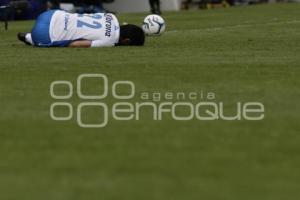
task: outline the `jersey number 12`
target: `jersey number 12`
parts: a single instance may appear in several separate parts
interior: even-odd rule
[[[92,24],[85,21],[84,18],[84,16],[86,20],[88,18],[97,19],[101,19],[102,17],[101,15],[97,14],[92,15],[86,14],[82,15],[84,14],[79,14],[78,17],[83,18],[83,20],[79,19],[78,19],[77,23],[77,27],[80,28],[87,27],[93,29],[98,29],[102,28],[101,22],[100,24],[99,22],[94,20],[93,22],[92,20]]]

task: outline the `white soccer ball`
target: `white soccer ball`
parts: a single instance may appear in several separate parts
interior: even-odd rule
[[[158,36],[165,32],[166,26],[165,21],[161,16],[157,15],[153,14],[155,15],[149,15],[145,18],[143,23],[142,28],[146,35],[151,36]]]

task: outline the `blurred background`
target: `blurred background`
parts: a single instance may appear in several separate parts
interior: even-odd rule
[[[300,0],[0,0],[0,20],[8,19],[11,20],[17,20],[34,19],[42,12],[51,9],[63,9],[72,12],[85,13],[106,12],[121,13],[144,12],[149,12],[160,14],[164,11],[174,11],[194,9],[208,9],[233,6],[242,6],[263,3],[288,2],[300,2]]]

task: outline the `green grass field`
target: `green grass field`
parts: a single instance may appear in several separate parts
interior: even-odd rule
[[[0,199],[7,200],[151,200],[295,200],[300,198],[300,89],[300,4],[273,4],[268,5],[176,13],[164,13],[167,24],[167,31],[162,37],[148,38],[146,46],[139,48],[72,49],[62,48],[41,49],[25,46],[16,40],[17,31],[30,31],[33,21],[11,23],[8,31],[0,30]],[[68,80],[75,84],[77,76],[83,73],[99,73],[106,74],[110,81],[129,80],[135,83],[137,93],[144,91],[154,92],[179,91],[213,91],[216,95],[216,101],[224,101],[227,113],[235,113],[235,102],[259,101],[265,105],[265,118],[261,121],[204,121],[194,120],[182,122],[173,120],[167,113],[162,121],[151,121],[151,110],[146,110],[141,120],[121,121],[110,120],[106,128],[94,129],[79,128],[74,116],[71,121],[63,122],[52,121],[49,114],[50,105],[54,102],[49,93],[49,88],[52,81],[59,80]],[[140,23],[146,14],[119,15],[121,22]],[[75,105],[80,102],[76,95],[67,101]],[[99,87],[89,84],[88,91],[95,91]],[[96,118],[96,112],[91,111],[89,115],[91,120]],[[105,101],[109,104],[115,102],[111,96]]]

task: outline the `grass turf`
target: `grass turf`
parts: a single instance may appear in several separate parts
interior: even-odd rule
[[[300,161],[299,157],[300,129],[300,94],[299,90],[300,58],[300,27],[299,4],[275,4],[269,5],[221,9],[193,12],[165,13],[168,31],[163,37],[149,38],[144,48],[68,49],[41,49],[25,46],[16,40],[16,32],[29,30],[34,22],[12,22],[7,32],[0,30],[0,198],[7,200],[35,200],[39,199],[48,200],[149,199],[198,199],[214,200],[251,199],[261,200],[300,199]],[[217,101],[224,101],[228,112],[235,112],[234,103],[238,101],[262,101],[266,108],[266,118],[262,121],[220,121],[206,122],[194,120],[186,122],[173,121],[167,114],[162,121],[154,121],[144,117],[139,121],[122,122],[110,120],[107,127],[100,129],[84,129],[77,126],[74,118],[68,122],[57,122],[50,119],[49,114],[50,104],[55,101],[49,96],[49,85],[54,80],[69,80],[75,83],[77,76],[82,73],[104,73],[112,80],[130,80],[135,83],[137,92],[146,90],[151,92],[180,91],[215,91]],[[140,23],[144,14],[119,15],[121,21]],[[68,101],[75,104],[80,101],[75,97]],[[152,112],[148,111],[142,115],[150,116]],[[111,104],[114,100],[110,97],[107,102]],[[91,117],[97,116],[92,112]]]

